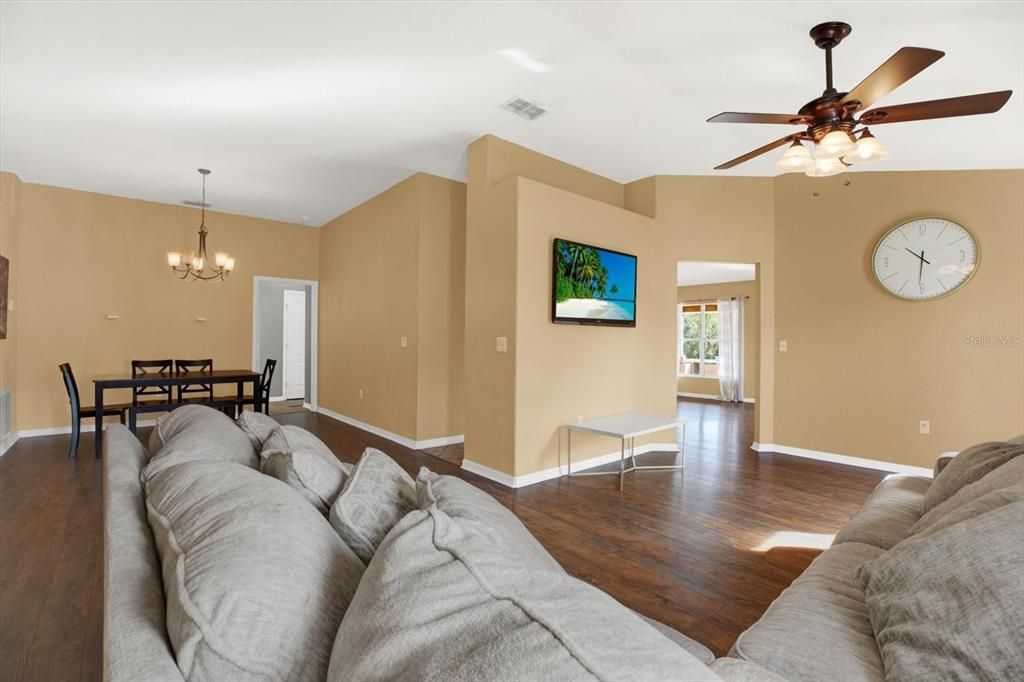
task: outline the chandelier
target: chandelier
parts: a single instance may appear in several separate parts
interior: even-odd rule
[[[776,169],[785,172],[802,172],[811,177],[824,177],[841,173],[854,164],[870,163],[886,158],[888,153],[866,127],[861,130],[859,139],[855,139],[852,134],[843,129],[836,127],[816,142],[812,141],[815,148],[813,154],[804,147],[799,138],[794,139],[791,145],[776,164]]]
[[[199,247],[197,251],[175,252],[167,252],[167,263],[178,278],[183,280],[187,278],[204,281],[219,280],[223,281],[232,271],[235,265],[235,259],[225,252],[216,252],[214,256],[214,264],[211,268],[207,252],[206,238],[208,233],[205,223],[206,194],[205,189],[206,177],[212,172],[208,169],[201,168],[197,170],[202,176],[201,222],[199,228]]]

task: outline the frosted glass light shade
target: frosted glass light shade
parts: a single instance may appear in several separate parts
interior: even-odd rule
[[[840,159],[833,158],[815,159],[814,165],[804,173],[810,177],[826,177],[839,174],[845,172],[846,167]]]
[[[887,157],[888,153],[877,139],[866,129],[857,142],[853,152],[843,157],[844,162],[849,164],[858,163],[869,163],[881,160]]]
[[[229,272],[233,270],[235,266],[235,259],[231,257],[228,257],[223,267],[224,267],[225,271]]]
[[[221,252],[217,252],[215,255],[215,263],[217,267],[224,267],[227,261],[228,257],[226,253]]]
[[[785,153],[776,163],[776,169],[782,172],[804,172],[814,165],[814,161],[809,151],[801,144],[799,140],[795,140]]]
[[[818,144],[814,157],[818,159],[824,159],[828,158],[837,159],[853,152],[856,146],[848,133],[842,130],[833,130],[823,137]]]
[[[177,252],[167,252],[167,262],[170,267],[175,268],[181,266],[181,254]]]

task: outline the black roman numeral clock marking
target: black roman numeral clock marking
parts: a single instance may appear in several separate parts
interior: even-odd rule
[[[965,284],[977,270],[980,254],[977,242],[966,228],[950,220],[939,218],[921,218],[902,223],[889,230],[876,245],[872,258],[872,269],[877,282],[890,294],[906,300],[923,301],[941,298],[956,291]]]

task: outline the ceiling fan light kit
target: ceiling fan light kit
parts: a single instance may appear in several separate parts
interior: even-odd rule
[[[777,114],[725,112],[709,118],[708,122],[776,124],[802,126],[803,131],[789,135],[720,165],[715,170],[729,169],[786,144],[791,145],[775,165],[780,172],[803,172],[812,177],[824,177],[844,172],[849,165],[879,161],[887,157],[888,153],[866,127],[882,124],[993,113],[1001,109],[1013,92],[1008,90],[864,110],[944,56],[943,52],[927,48],[903,47],[850,91],[841,93],[833,85],[832,52],[853,30],[848,23],[834,21],[817,25],[811,29],[810,35],[816,46],[825,51],[825,88],[821,96],[803,105],[796,114]],[[815,146],[812,155],[801,145],[804,140]]]

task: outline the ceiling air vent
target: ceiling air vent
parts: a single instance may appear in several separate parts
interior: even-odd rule
[[[545,108],[537,102],[533,102],[517,96],[502,105],[502,108],[529,120],[535,120],[547,112]]]
[[[184,200],[183,203],[185,205],[195,207],[209,207],[212,206],[208,203],[204,203],[200,201],[192,200]]]

